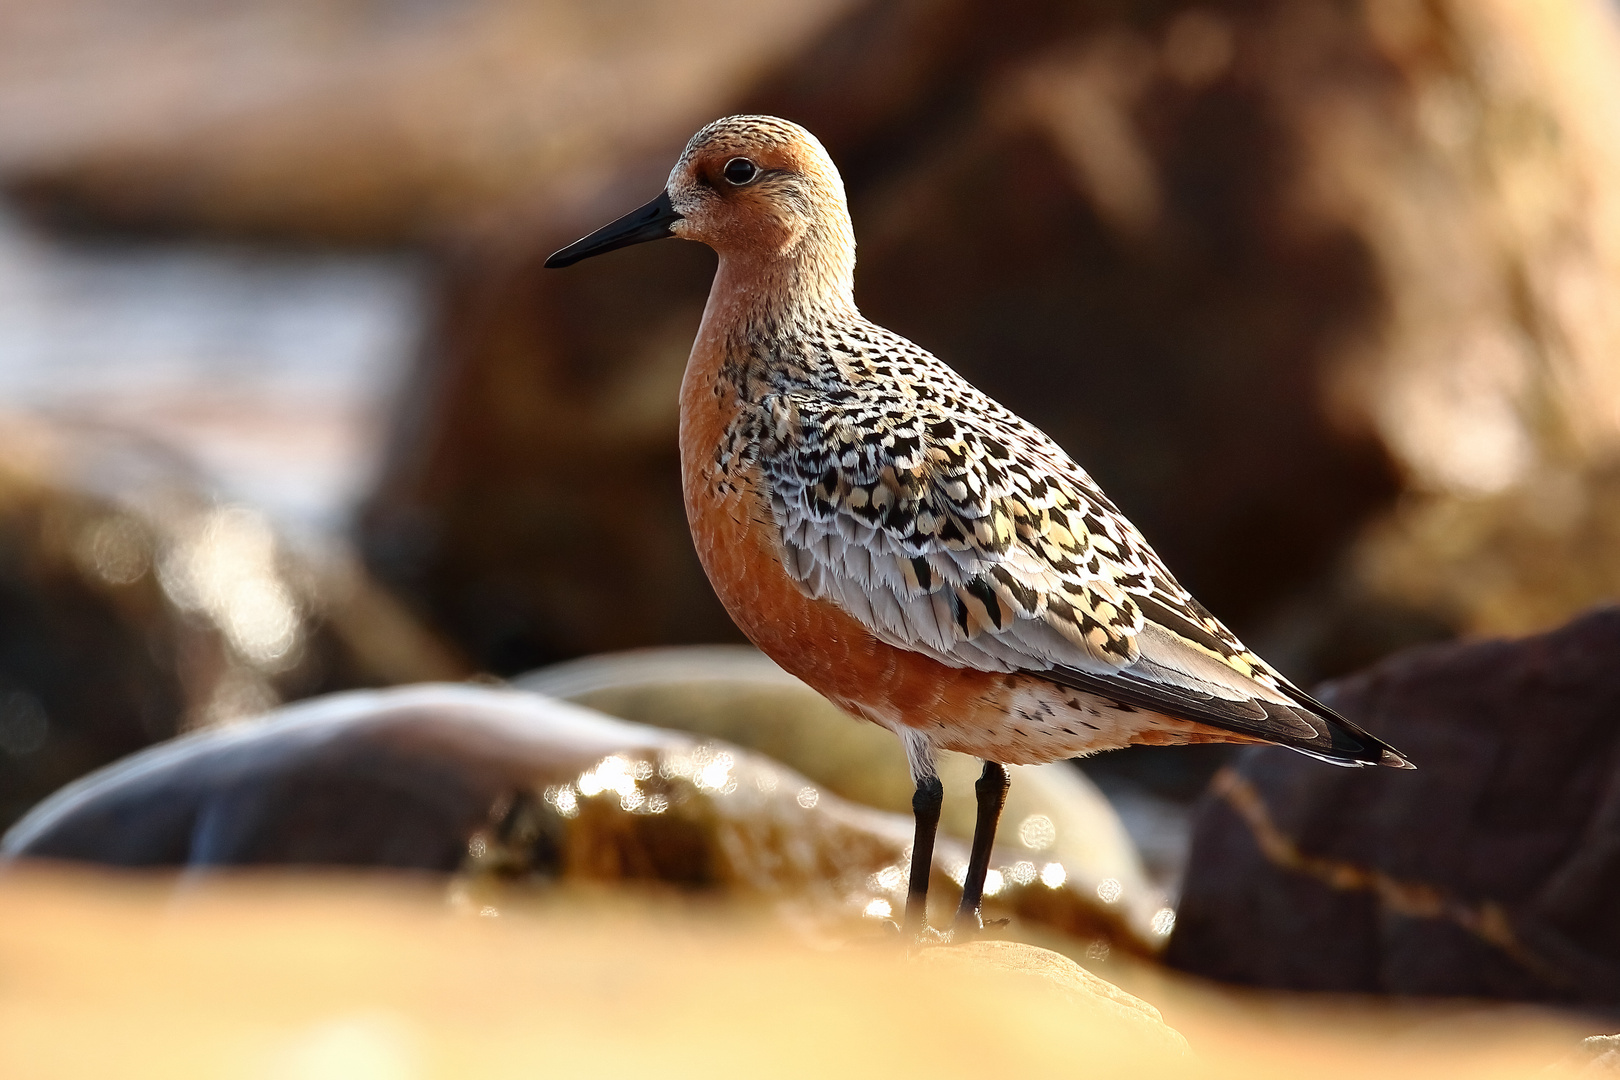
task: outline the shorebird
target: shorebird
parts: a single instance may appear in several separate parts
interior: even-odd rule
[[[1276,743],[1338,765],[1412,766],[1395,750],[1307,695],[1245,646],[1180,585],[1135,527],[1076,463],[1043,432],[985,395],[928,351],[861,316],[853,297],[855,240],[840,174],[817,138],[795,123],[768,116],[734,116],[710,123],[692,138],[656,199],[550,256],[545,266],[561,267],[632,244],[673,236],[706,243],[718,253],[717,271],[681,386],[679,439],[685,507],[697,553],[719,598],[745,634],[764,652],[841,708],[894,731],[905,746],[915,787],[916,821],[904,928],[913,938],[928,934],[926,897],[943,791],[934,766],[939,747],[982,758],[976,826],[955,929],[976,930],[994,836],[1009,784],[1006,764],[1048,762],[1136,744]]]

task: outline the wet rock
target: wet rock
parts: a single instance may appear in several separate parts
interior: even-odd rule
[[[762,753],[805,775],[822,791],[906,817],[914,788],[904,753],[892,732],[849,717],[756,650],[737,646],[697,646],[642,650],[565,662],[522,677],[516,684],[634,721],[720,739]],[[1062,925],[1073,896],[1083,899],[1078,912],[1101,907],[1124,921],[1135,940],[1132,949],[1155,949],[1171,928],[1165,896],[1145,874],[1131,839],[1108,801],[1084,775],[1065,762],[1042,766],[1010,766],[1012,780],[991,881],[1001,891],[1062,878],[1061,904],[1036,903],[1049,894],[1039,889],[1008,893],[1020,915]],[[943,834],[971,841],[976,815],[973,786],[982,766],[977,759],[944,751],[938,766],[947,792],[940,824]],[[965,867],[957,852],[944,861],[953,880],[959,880]],[[1081,937],[1094,932],[1089,913],[1067,928]],[[996,918],[1003,901],[993,894],[986,917]],[[934,921],[943,924],[951,916],[940,903]]]
[[[1215,979],[1278,988],[1554,1001],[1612,1009],[1620,999],[1620,933],[1610,915],[1620,901],[1620,850],[1615,841],[1620,795],[1615,719],[1620,703],[1620,607],[1592,612],[1554,632],[1517,640],[1482,641],[1412,650],[1325,688],[1323,700],[1409,753],[1417,772],[1334,770],[1283,751],[1250,750],[1217,778],[1197,823],[1183,897],[1166,959],[1177,967]]]
[[[9,415],[0,420],[0,823],[8,824],[40,798],[85,772],[181,730],[263,710],[283,699],[334,688],[466,671],[462,663],[374,586],[354,561],[336,552],[291,547],[258,512],[210,499],[206,481],[174,454],[149,442],[104,430]]]
[[[911,820],[846,801],[783,765],[730,744],[614,719],[579,706],[529,693],[458,685],[423,686],[327,697],[154,747],[67,786],[14,826],[0,847],[10,859],[52,858],[142,867],[306,866],[395,867],[454,874],[451,897],[465,907],[498,911],[546,893],[560,883],[662,886],[777,904],[799,924],[873,935],[903,907]],[[1112,945],[1142,954],[1159,939],[1134,925],[1115,881],[1109,898],[1051,850],[1035,861],[998,852],[995,891],[986,911],[1074,934],[1102,961]],[[934,920],[948,926],[966,856],[966,844],[946,838],[935,853]]]

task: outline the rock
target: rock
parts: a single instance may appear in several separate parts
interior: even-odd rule
[[[566,662],[522,677],[517,685],[583,704],[625,719],[720,739],[764,754],[804,774],[822,791],[906,817],[914,788],[903,750],[892,733],[875,725],[852,719],[751,647],[701,646],[641,650]],[[1077,897],[1083,902],[1071,911],[1083,916],[1064,928],[1080,937],[1096,932],[1090,910],[1100,908],[1122,919],[1131,930],[1133,951],[1151,951],[1164,941],[1169,929],[1167,899],[1146,876],[1132,842],[1106,797],[1068,762],[1040,766],[1010,766],[1011,784],[990,881],[1001,889],[1055,874],[1053,864],[1063,868],[1063,890],[1023,892],[1015,913],[1061,926],[1066,905],[1043,906],[1038,915],[1028,904],[1029,897]],[[976,815],[973,787],[983,763],[964,755],[943,752],[938,765],[947,792],[940,825],[944,834],[971,841]],[[1014,913],[992,894],[986,917]],[[959,878],[964,866],[953,861],[949,872]]]
[[[318,0],[217,7],[162,0],[133,9],[111,0],[26,0],[10,10],[0,44],[0,182],[46,217],[134,227],[389,245],[422,238],[539,194],[552,204],[574,202],[633,167],[648,143],[711,118],[763,64],[818,32],[844,5],[835,1],[729,3],[720,7],[638,0],[608,8],[552,0],[516,5],[490,0],[424,5],[397,0],[342,11]]]
[[[1150,1009],[1052,953],[1027,947],[933,949],[910,961],[899,947],[815,949],[731,906],[694,911],[652,904],[564,902],[482,916],[447,917],[441,900],[404,882],[261,875],[191,881],[177,898],[166,882],[39,872],[0,876],[0,1016],[28,1018],[10,1026],[0,1056],[8,1075],[116,1075],[134,1080],[230,1076],[400,1077],[566,1075],[749,1077],[1067,1075],[1136,1080],[1187,1075],[1196,1068],[1179,1036]],[[1359,1043],[1336,1055],[1363,1066],[1370,1048]]]
[[[422,686],[330,696],[152,748],[67,786],[14,826],[0,846],[9,859],[49,858],[143,867],[309,866],[396,867],[453,874],[452,894],[463,906],[500,910],[563,884],[666,885],[716,896],[768,901],[802,925],[869,936],[903,907],[912,827],[909,816],[885,813],[846,801],[785,766],[733,745],[624,721],[540,695],[472,686]],[[1066,866],[1064,851],[1052,850],[1037,863],[998,851],[996,890],[987,912],[1075,935],[1102,961],[1113,946],[1138,954],[1156,949],[1159,937],[1137,929],[1133,903],[1105,902],[1087,876],[1095,866]],[[944,837],[936,850],[933,921],[948,927],[966,860],[966,843]]]
[[[1,849],[9,856],[70,859],[122,866],[210,866],[276,864],[391,866],[453,871],[467,858],[467,841],[486,821],[492,806],[522,784],[567,781],[614,751],[649,751],[673,744],[655,729],[639,728],[538,697],[469,686],[433,686],[335,695],[291,706],[263,719],[246,720],[181,736],[82,778],[47,799],[7,833]]]
[[[285,698],[334,688],[467,671],[455,654],[418,625],[343,553],[293,547],[253,510],[213,502],[204,481],[181,460],[148,442],[106,431],[9,415],[0,420],[0,825],[9,824],[33,803],[85,772],[182,730],[262,710]]]
[[[11,869],[0,880],[0,1016],[6,1023],[0,1058],[7,1076],[114,1076],[136,1080],[248,1077],[658,1076],[679,1078],[896,1076],[950,1078],[1079,1076],[1104,1080],[1179,1078],[1450,1080],[1541,1076],[1590,1029],[1590,1018],[1551,1020],[1541,1009],[1424,1009],[1407,1000],[1380,1008],[1344,1000],[1293,1003],[1222,994],[1161,971],[1148,995],[1188,1038],[1197,1058],[1144,1006],[1043,951],[1001,943],[927,950],[913,959],[896,947],[816,949],[736,906],[642,903],[578,895],[489,915],[446,913],[441,890],[397,877],[257,873],[187,878],[179,891],[168,876],[56,868]]]
[[[1217,778],[1197,821],[1184,892],[1166,961],[1179,968],[1218,980],[1278,988],[1559,1002],[1611,1008],[1620,1000],[1620,933],[1610,915],[1620,901],[1620,773],[1615,718],[1620,707],[1620,608],[1598,609],[1555,631],[1519,640],[1482,641],[1412,650],[1323,689],[1323,700],[1410,755],[1417,772],[1334,770],[1282,750],[1253,749]]]
[[[994,983],[1032,985],[1054,994],[1093,1024],[1130,1032],[1129,1041],[1155,1047],[1172,1056],[1191,1057],[1185,1037],[1165,1023],[1160,1010],[1085,969],[1071,959],[1051,950],[1011,941],[978,941],[959,945],[921,950],[914,959],[929,970],[970,973],[983,984],[983,991],[988,994],[1000,992]],[[1085,1053],[1083,1041],[1076,1038],[1077,1057]]]
[[[1604,1077],[1620,1074],[1620,1035],[1601,1035],[1586,1038],[1579,1049],[1547,1071],[1556,1076]]]

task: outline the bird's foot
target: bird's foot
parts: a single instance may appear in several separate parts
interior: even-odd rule
[[[908,951],[940,945],[947,944],[953,939],[949,931],[941,931],[926,925],[921,928],[914,937],[908,939],[906,930],[895,920],[884,920],[881,925],[884,932],[884,937],[892,941],[904,942]]]
[[[999,936],[999,932],[1005,930],[1010,924],[1010,918],[986,920],[977,912],[959,913],[948,938],[955,943],[964,943],[975,939],[983,935]]]

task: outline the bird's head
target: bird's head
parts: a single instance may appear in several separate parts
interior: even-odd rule
[[[725,258],[772,263],[809,263],[836,277],[846,276],[853,265],[854,243],[840,174],[817,138],[801,126],[775,117],[743,115],[716,120],[693,136],[671,173],[665,191],[649,203],[550,256],[545,266],[560,267],[631,244],[673,236],[707,243]]]

